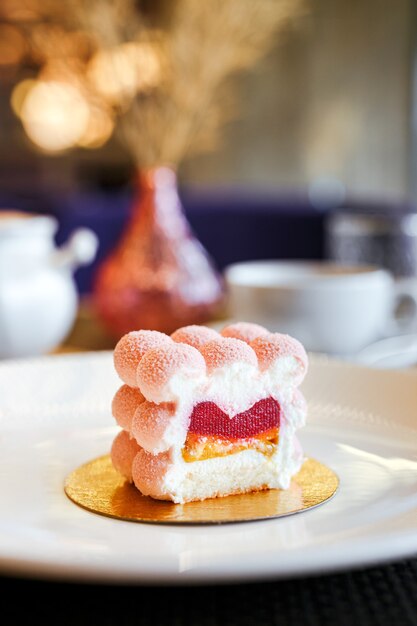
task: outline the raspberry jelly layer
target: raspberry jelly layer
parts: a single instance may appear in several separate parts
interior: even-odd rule
[[[259,401],[246,411],[236,415],[231,418],[224,412],[213,402],[202,402],[195,406],[190,420],[189,431],[199,435],[210,435],[217,436],[229,439],[240,439],[249,437],[253,437],[272,428],[279,428],[280,420],[280,405],[276,400],[270,397]]]
[[[278,437],[280,421],[280,404],[272,398],[265,398],[256,403],[249,409],[231,418],[225,413],[213,402],[202,402],[195,406],[191,418],[187,437],[183,451],[183,457],[188,462],[236,453],[245,449],[254,449],[270,456],[274,451],[278,442]]]

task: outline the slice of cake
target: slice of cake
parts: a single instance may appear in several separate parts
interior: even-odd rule
[[[288,488],[292,477],[301,467],[303,454],[294,432],[306,422],[306,404],[298,386],[304,378],[307,368],[307,356],[303,347],[298,341],[286,335],[271,333],[261,326],[247,323],[237,323],[226,327],[220,334],[204,326],[188,326],[175,331],[171,337],[159,332],[142,330],[129,333],[120,340],[114,351],[115,368],[124,384],[115,395],[112,406],[113,415],[122,429],[113,442],[111,454],[113,465],[145,495],[178,503],[271,488]]]

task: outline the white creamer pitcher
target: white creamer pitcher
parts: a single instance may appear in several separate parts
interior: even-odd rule
[[[78,300],[76,287],[73,278],[73,272],[78,266],[89,263],[94,259],[98,244],[96,235],[88,229],[80,229],[74,232],[67,244],[59,249],[55,247],[53,238],[57,228],[57,221],[49,216],[22,217],[22,213],[2,212],[0,216],[0,358],[19,357],[42,354],[57,346],[65,337],[71,328],[75,318]]]

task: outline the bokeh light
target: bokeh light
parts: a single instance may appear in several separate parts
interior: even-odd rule
[[[92,85],[99,94],[111,103],[116,104],[135,95],[138,91],[148,89],[156,85],[160,79],[160,64],[158,55],[153,47],[149,43],[131,42],[109,49],[99,50],[90,61],[87,75]]]
[[[21,118],[21,114],[24,102],[27,96],[30,91],[38,82],[34,79],[26,79],[21,81],[13,88],[10,101],[12,109],[17,116]]]
[[[41,4],[42,0],[1,0],[0,5],[0,15],[10,20],[27,22],[39,18],[41,12]]]
[[[14,26],[6,24],[0,24],[0,66],[11,66],[20,63],[26,51],[26,46],[24,38],[20,31]]]
[[[87,101],[76,87],[68,83],[53,81],[44,82],[39,80],[29,91],[23,103],[20,115],[26,132],[30,139],[38,146],[45,151],[54,152],[65,150],[76,145],[86,132],[89,125],[90,113]]]
[[[79,30],[67,32],[64,27],[58,25],[44,24],[38,24],[32,28],[31,35],[31,53],[34,59],[41,63],[57,59],[86,58],[91,54],[92,44],[91,40],[85,32]]]
[[[110,111],[101,107],[90,105],[90,112],[88,124],[83,134],[76,144],[79,146],[85,148],[94,149],[103,146],[110,138],[113,132],[115,124],[114,118]]]

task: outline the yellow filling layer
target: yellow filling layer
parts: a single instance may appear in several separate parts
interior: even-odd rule
[[[206,460],[211,458],[229,455],[248,449],[252,449],[260,452],[270,457],[275,451],[278,444],[279,436],[279,428],[273,428],[256,436],[243,439],[230,440],[215,436],[204,436],[189,432],[182,452],[182,456],[186,462],[190,462]]]

